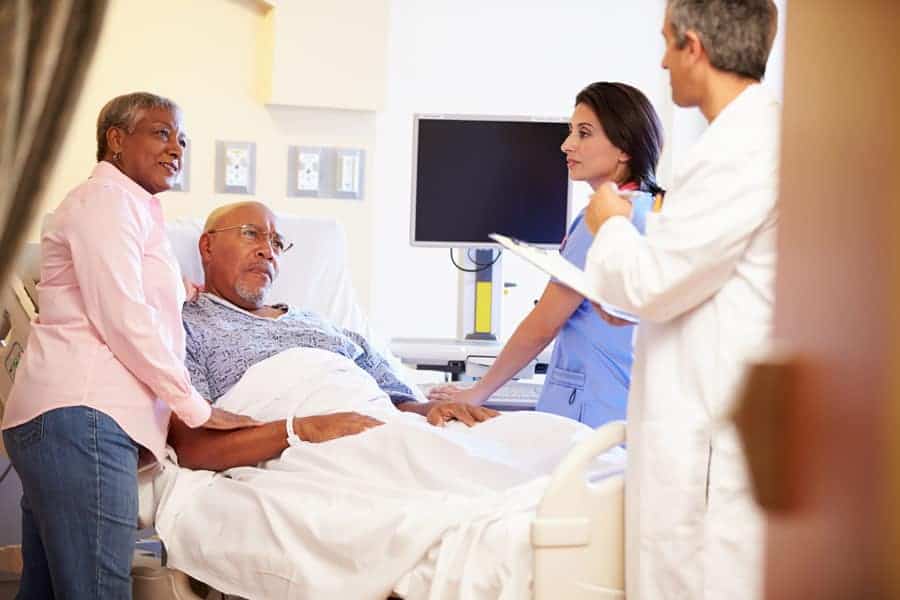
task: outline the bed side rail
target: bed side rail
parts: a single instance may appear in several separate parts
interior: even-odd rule
[[[600,454],[623,442],[626,434],[625,422],[617,421],[600,427],[587,439],[572,449],[555,470],[544,497],[539,505],[531,530],[531,539],[534,550],[534,599],[563,598],[570,600],[624,600],[624,476],[620,473],[594,483],[587,482],[586,476],[589,464]]]
[[[37,309],[23,282],[17,275],[13,273],[0,290],[0,420],[2,420],[6,401],[12,386],[26,343],[31,323],[37,317]],[[0,455],[6,455],[1,438],[0,440]]]

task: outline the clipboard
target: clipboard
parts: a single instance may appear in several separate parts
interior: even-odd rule
[[[598,305],[608,314],[633,323],[638,323],[640,318],[605,302],[598,296],[589,283],[584,272],[564,258],[558,251],[543,249],[517,239],[497,233],[492,233],[488,236],[506,249],[527,261],[539,269],[547,273],[564,285],[577,292],[588,300]]]

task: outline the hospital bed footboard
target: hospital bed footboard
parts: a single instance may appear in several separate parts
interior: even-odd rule
[[[534,551],[533,600],[564,598],[568,600],[624,600],[625,563],[624,558],[624,473],[614,474],[596,482],[586,481],[587,467],[599,454],[625,441],[625,422],[618,421],[601,426],[586,440],[574,448],[563,460],[554,472],[546,492],[539,505],[531,530],[531,541]]]

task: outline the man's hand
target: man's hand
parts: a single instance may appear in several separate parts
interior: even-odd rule
[[[351,435],[357,434],[369,429],[382,425],[382,422],[371,417],[354,412],[340,412],[331,414],[295,418],[293,422],[294,431],[301,440],[314,443],[320,443]]]
[[[475,406],[459,402],[444,402],[442,403],[432,403],[425,416],[428,422],[433,426],[443,427],[445,423],[454,420],[458,420],[471,427],[480,422],[499,416],[499,412],[495,410],[479,406]]]
[[[608,313],[598,304],[592,303],[593,308],[597,312],[601,319],[610,325],[615,326],[621,326],[631,325],[635,324],[629,321],[612,315]]]
[[[257,426],[261,423],[248,416],[236,414],[213,406],[209,419],[200,426],[207,429],[224,430],[231,430]]]
[[[632,208],[630,201],[620,195],[616,184],[608,182],[599,187],[591,197],[590,203],[585,212],[585,222],[591,233],[595,235],[600,227],[612,216],[623,216],[630,219]]]
[[[452,384],[445,384],[432,387],[428,392],[427,396],[430,401],[437,402],[456,402],[476,406],[481,405],[485,399],[476,386],[465,388]]]
[[[479,406],[474,406],[458,402],[434,402],[422,403],[411,401],[397,405],[398,409],[405,412],[414,412],[424,416],[431,425],[442,427],[447,421],[457,420],[471,427],[478,423],[498,416],[500,412]]]

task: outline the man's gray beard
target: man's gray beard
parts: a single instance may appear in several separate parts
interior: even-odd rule
[[[235,287],[235,291],[240,298],[250,304],[257,305],[261,305],[268,290],[269,285],[252,288],[238,281]]]

